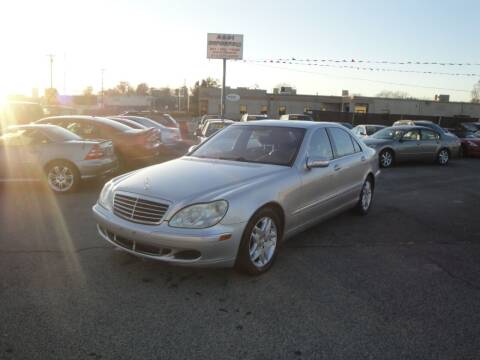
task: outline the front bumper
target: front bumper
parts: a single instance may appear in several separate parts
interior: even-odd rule
[[[142,225],[125,220],[115,215],[96,203],[92,209],[98,225],[98,230],[102,238],[119,248],[134,255],[181,265],[213,267],[230,267],[234,265],[238,249],[246,223],[227,225],[218,224],[210,228],[204,229],[180,229],[170,227],[166,221],[158,225]],[[229,240],[219,240],[220,235],[232,234]]]

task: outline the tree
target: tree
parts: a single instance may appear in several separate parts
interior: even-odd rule
[[[129,95],[133,93],[134,93],[134,91],[132,87],[129,83],[130,82],[122,81],[116,86],[116,89],[120,95]]]
[[[399,99],[412,99],[415,97],[413,97],[409,94],[407,92],[401,91],[394,91],[384,90],[377,94],[377,97]]]
[[[141,83],[137,85],[136,90],[136,94],[139,95],[143,96],[148,95],[149,91],[149,88],[147,84],[145,83]]]
[[[87,97],[89,97],[93,95],[93,87],[91,86],[87,86],[83,91],[83,95]]]
[[[471,102],[474,103],[480,103],[480,80],[476,83],[475,83],[473,88],[471,92],[471,98],[472,96]]]

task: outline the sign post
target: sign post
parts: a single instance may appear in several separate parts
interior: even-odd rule
[[[239,34],[229,34],[207,33],[207,59],[223,59],[223,75],[221,97],[221,118],[224,119],[226,103],[225,101],[226,93],[226,60],[229,59],[239,60],[243,59],[243,35]]]

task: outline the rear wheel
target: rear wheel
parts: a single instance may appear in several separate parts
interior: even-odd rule
[[[444,148],[439,151],[437,155],[437,160],[438,164],[443,165],[441,166],[447,165],[449,161],[450,155],[448,150]]]
[[[370,176],[365,181],[362,187],[362,191],[361,191],[359,200],[356,207],[357,212],[361,215],[366,215],[369,211],[373,200],[374,188],[373,182]]]
[[[51,190],[57,193],[65,193],[74,192],[78,188],[80,181],[80,175],[77,169],[74,165],[69,162],[65,161],[55,161],[47,166],[46,171],[47,182]]]
[[[380,166],[384,168],[388,168],[392,166],[393,166],[394,159],[394,155],[392,151],[387,149],[380,152],[379,158]]]
[[[259,275],[267,271],[272,265],[278,253],[278,248],[282,234],[281,221],[277,213],[270,208],[263,208],[254,215],[245,228],[237,257],[236,268],[251,275]]]

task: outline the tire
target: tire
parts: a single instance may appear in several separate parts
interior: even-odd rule
[[[272,208],[266,207],[256,212],[245,228],[239,248],[235,268],[240,271],[252,275],[259,275],[264,273],[270,269],[276,258],[282,237],[282,223],[278,214]],[[271,230],[267,235],[261,232],[267,230],[268,226]]]
[[[379,161],[380,167],[385,168],[389,168],[393,166],[394,162],[394,154],[392,150],[388,150],[388,149],[380,152],[379,157]]]
[[[441,148],[437,155],[437,159],[436,159],[438,164],[444,166],[448,164],[450,158],[450,154],[448,150],[449,149],[443,148],[442,150]]]
[[[459,157],[460,159],[465,158],[467,157],[467,153],[464,145],[461,145],[459,152]]]
[[[367,215],[369,212],[373,201],[374,191],[374,185],[371,177],[369,175],[362,186],[362,188],[358,202],[355,208],[356,212],[361,215]]]
[[[69,193],[73,192],[77,190],[81,180],[79,172],[75,165],[67,161],[55,161],[47,165],[45,173],[46,175],[46,182],[50,189],[56,193]]]

